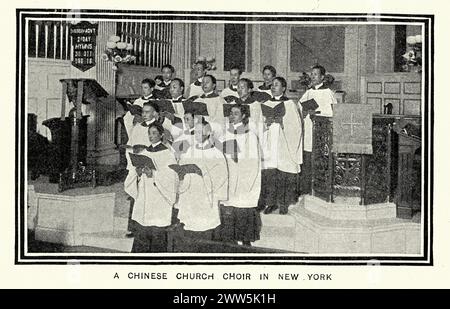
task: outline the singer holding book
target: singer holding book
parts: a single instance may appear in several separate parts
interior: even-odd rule
[[[159,123],[151,123],[148,127],[148,137],[150,146],[136,153],[128,153],[132,165],[125,181],[124,186],[126,193],[130,195],[135,201],[132,213],[132,220],[135,222],[134,227],[134,239],[131,253],[160,252],[167,252],[167,228],[171,225],[173,204],[174,205],[176,201],[178,186],[178,174],[168,166],[172,164],[176,164],[175,155],[161,142],[164,133],[164,129]]]
[[[333,92],[324,81],[326,73],[325,67],[318,65],[313,67],[311,74],[311,88],[306,91],[299,101],[299,106],[303,109],[302,113],[304,117],[304,146],[302,172],[300,176],[301,182],[301,194],[311,194],[312,168],[311,163],[312,143],[312,135],[313,125],[311,115],[313,118],[315,114],[326,117],[332,117],[333,115],[332,105],[337,103],[336,99]],[[315,110],[304,110],[302,103],[309,100],[315,100],[318,106]]]

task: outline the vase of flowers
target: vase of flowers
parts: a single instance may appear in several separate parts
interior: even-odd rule
[[[407,44],[408,46],[406,52],[402,55],[403,61],[402,71],[406,72],[415,72],[420,73],[422,70],[422,35],[417,35],[413,36],[407,36]]]
[[[113,63],[112,69],[117,72],[119,63],[128,64],[133,62],[137,59],[133,54],[133,48],[134,48],[133,44],[120,41],[120,37],[114,35],[109,37],[108,41],[106,43],[106,48],[101,58],[105,61],[109,61]]]

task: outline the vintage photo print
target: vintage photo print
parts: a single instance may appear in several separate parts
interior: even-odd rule
[[[138,264],[161,265],[366,265],[433,266],[433,96],[434,14],[343,13],[293,12],[208,11],[24,8],[16,9],[16,145],[15,264]]]

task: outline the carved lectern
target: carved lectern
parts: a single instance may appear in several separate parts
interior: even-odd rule
[[[118,160],[118,153],[114,142],[115,132],[115,120],[116,112],[115,101],[94,79],[61,79],[62,86],[61,117],[46,120],[44,124],[51,130],[54,142],[58,150],[57,167],[59,174],[59,191],[74,187],[96,185],[100,173],[106,175],[105,171],[114,171]],[[67,99],[73,105],[66,118],[66,103]]]

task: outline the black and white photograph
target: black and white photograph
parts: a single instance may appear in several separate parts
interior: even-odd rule
[[[433,80],[434,16],[430,14],[347,12],[296,12],[164,11],[160,10],[20,8],[16,11],[16,183],[15,264],[65,264],[75,261],[80,264],[177,264],[368,265],[433,265]]]

